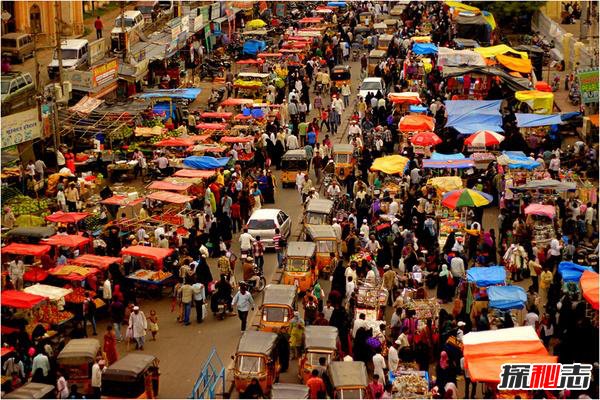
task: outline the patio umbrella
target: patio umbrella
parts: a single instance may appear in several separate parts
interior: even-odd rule
[[[434,132],[426,131],[422,131],[417,133],[411,137],[410,141],[413,145],[420,146],[434,146],[443,142]]]
[[[475,147],[488,147],[492,146],[497,145],[504,140],[504,136],[489,130],[481,130],[476,132],[472,135],[465,139],[465,144]]]
[[[265,27],[267,25],[266,22],[260,19],[255,19],[250,21],[246,24],[246,28],[251,29],[257,29]]]
[[[489,194],[470,189],[461,189],[455,190],[446,193],[443,197],[441,204],[451,209],[455,209],[459,207],[478,207],[487,205],[494,199]]]

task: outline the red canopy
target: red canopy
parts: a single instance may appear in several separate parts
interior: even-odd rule
[[[122,254],[145,258],[149,258],[153,260],[158,264],[159,268],[162,268],[162,263],[164,258],[172,254],[174,250],[170,249],[161,248],[136,245],[137,246],[131,246],[122,250]]]
[[[310,44],[312,42],[312,38],[308,37],[300,36],[288,36],[286,40],[292,41],[296,41],[307,42],[307,44]]]
[[[299,49],[282,48],[284,49],[281,49],[281,53],[300,53],[303,51]]]
[[[592,306],[595,310],[599,309],[600,296],[599,295],[599,277],[598,273],[586,270],[583,273],[580,279],[580,285],[582,290],[583,296]]]
[[[258,60],[252,59],[244,59],[246,60],[242,60],[236,61],[236,64],[242,65],[246,64],[247,65],[256,64],[260,64],[263,62]]]
[[[130,199],[126,196],[119,195],[115,195],[111,197],[100,201],[101,204],[116,205],[120,206],[125,205],[130,205],[132,206],[141,203],[145,199],[141,198],[131,201],[128,200]]]
[[[47,239],[43,240],[44,243],[53,246],[59,246],[64,247],[77,248],[85,244],[90,242],[90,238],[79,235],[61,235],[57,234]]]
[[[319,23],[323,21],[323,18],[321,17],[306,17],[299,20],[298,23],[308,23],[306,24],[313,23]]]
[[[154,192],[147,195],[147,198],[154,200],[171,203],[178,204],[183,204],[191,201],[196,197],[183,195],[176,193],[165,191],[157,191],[159,192]]]
[[[158,142],[154,143],[155,146],[164,147],[188,147],[194,145],[194,141],[191,140],[187,138],[167,138],[169,139],[164,139]]]
[[[258,53],[258,57],[262,58],[275,57],[279,57],[283,56],[283,54],[279,52],[274,52],[276,53]]]
[[[109,265],[115,263],[120,264],[123,260],[119,257],[115,257],[101,256],[90,254],[85,254],[70,261],[70,262],[77,265],[97,267],[104,270],[108,269]]]
[[[234,113],[228,112],[204,112],[200,114],[201,119],[202,118],[217,118],[228,119],[232,117]]]
[[[49,252],[51,248],[49,245],[32,244],[12,243],[0,249],[2,254],[28,255],[39,257]]]
[[[524,211],[525,215],[538,215],[545,216],[551,219],[555,218],[554,217],[556,212],[555,207],[551,205],[546,205],[533,203],[525,207]]]
[[[432,117],[427,116],[423,115],[410,114],[403,117],[400,121],[399,125],[399,129],[401,132],[420,131],[434,131],[434,121]]]
[[[208,130],[225,130],[227,126],[226,124],[222,123],[198,123],[196,126],[197,129]]]
[[[239,120],[244,121],[249,120],[253,118],[251,115],[245,115],[240,113],[240,114],[235,115],[234,120]]]
[[[245,104],[253,104],[254,100],[245,98],[228,98],[221,103],[221,106],[225,107],[228,106],[239,106]]]
[[[252,142],[254,138],[251,136],[240,137],[238,136],[224,136],[220,139],[222,143],[241,143]]]
[[[58,211],[46,217],[46,220],[56,223],[65,223],[63,224],[72,223],[76,223],[84,219],[90,215],[89,213],[85,212],[68,212]]]
[[[182,169],[177,171],[173,174],[173,177],[190,178],[207,178],[211,177],[215,175],[215,171],[209,170],[202,170],[186,169]]]
[[[41,282],[45,281],[48,276],[49,275],[47,271],[39,267],[31,267],[25,272],[23,276],[23,280],[27,282]]]
[[[34,307],[45,300],[46,298],[42,296],[31,294],[24,292],[16,290],[3,290],[0,299],[0,303],[2,306],[15,308],[26,309],[30,309]]]
[[[208,134],[200,135],[193,135],[186,138],[195,142],[203,142],[209,139],[212,136],[209,132]]]
[[[552,92],[552,88],[547,82],[543,81],[538,81],[535,85],[535,89],[539,91],[546,92]]]
[[[285,50],[300,50],[305,48],[310,43],[306,42],[299,42],[289,41],[291,42],[286,42],[282,47],[282,52]]]
[[[182,191],[186,191],[193,185],[189,183],[176,183],[161,181],[154,181],[146,188],[153,190],[170,191],[174,191],[178,192]]]

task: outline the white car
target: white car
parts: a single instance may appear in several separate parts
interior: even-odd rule
[[[376,96],[377,91],[382,91],[381,92],[385,97],[386,93],[385,84],[382,78],[378,77],[369,77],[364,79],[359,88],[359,94],[363,99],[367,96],[369,92]]]
[[[248,232],[255,238],[259,236],[265,248],[274,248],[273,236],[275,235],[275,229],[279,227],[281,236],[287,239],[291,235],[292,223],[291,218],[286,213],[279,209],[265,209],[267,208],[254,211],[247,222]]]
[[[121,21],[121,13],[116,17],[113,29],[111,31],[111,38],[118,35],[119,33],[123,32],[123,27],[125,32],[128,32],[134,29],[140,30],[144,25],[145,21],[142,12],[138,10],[128,10],[123,13],[123,24]]]
[[[87,64],[88,62],[88,39],[68,39],[61,42],[62,68],[71,70],[79,68]],[[53,58],[47,67],[48,75],[50,79],[54,79],[59,74],[59,64],[57,51],[55,49]]]

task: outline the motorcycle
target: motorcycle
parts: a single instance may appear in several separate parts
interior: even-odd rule
[[[222,298],[220,298],[217,302],[217,310],[215,314],[214,312],[214,316],[219,320],[223,320],[227,316],[228,312],[229,305],[226,299]]]
[[[254,267],[254,275],[250,280],[239,282],[246,284],[247,289],[251,294],[258,293],[262,292],[266,286],[266,280],[263,272],[259,267]]]
[[[208,105],[210,109],[216,110],[218,105],[223,100],[225,92],[225,88],[219,88],[217,89],[212,89],[211,95],[208,101]]]
[[[577,84],[573,84],[570,89],[569,91],[568,98],[572,105],[579,105],[581,102],[581,96],[579,90],[579,88]]]

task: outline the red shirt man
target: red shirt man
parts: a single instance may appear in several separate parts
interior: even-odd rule
[[[311,373],[312,377],[307,380],[307,385],[309,389],[309,398],[312,399],[325,398],[324,394],[326,390],[325,385],[323,379],[318,376],[318,372],[315,368]]]

